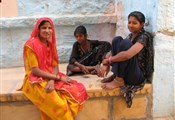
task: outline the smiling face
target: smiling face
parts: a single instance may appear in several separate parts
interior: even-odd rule
[[[52,32],[52,28],[51,24],[47,21],[42,22],[44,23],[41,22],[40,26],[39,24],[39,38],[44,41],[48,41],[51,42]]]
[[[129,31],[133,33],[137,33],[140,32],[140,31],[143,27],[144,26],[144,22],[140,23],[138,19],[136,17],[132,16],[131,15],[128,19],[128,27]]]

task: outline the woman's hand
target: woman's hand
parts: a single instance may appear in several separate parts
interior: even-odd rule
[[[59,80],[66,82],[64,83],[70,84],[72,80],[72,79],[67,76],[61,76],[61,79]]]
[[[103,59],[102,63],[103,65],[107,65],[110,64],[109,61],[109,60],[110,59],[106,58],[104,59]]]
[[[102,65],[104,66],[100,66],[98,69],[98,77],[104,77],[108,75],[106,74],[108,74],[110,69],[110,65]]]
[[[89,74],[90,73],[87,67],[83,65],[79,66],[79,67],[84,74]]]
[[[49,80],[47,84],[46,83],[46,88],[45,88],[47,93],[48,93],[54,90],[55,89],[54,86],[54,80]]]

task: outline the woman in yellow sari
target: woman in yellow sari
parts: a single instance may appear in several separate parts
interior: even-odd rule
[[[34,104],[38,107],[41,112],[41,120],[72,120],[77,114],[81,106],[88,97],[84,86],[76,81],[71,79],[64,74],[59,72],[58,65],[58,57],[56,47],[56,41],[55,34],[54,25],[51,19],[45,17],[39,19],[36,24],[34,28],[30,37],[24,45],[23,58],[24,56],[24,63],[26,74],[24,78],[24,82],[23,85],[22,90],[26,97]]]

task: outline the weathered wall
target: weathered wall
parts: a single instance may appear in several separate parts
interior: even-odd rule
[[[142,11],[145,15],[147,19],[147,24],[146,29],[150,31],[155,33],[154,43],[155,49],[155,70],[153,78],[153,116],[155,117],[168,116],[175,115],[175,81],[174,77],[175,73],[174,61],[175,55],[175,41],[174,43],[175,37],[175,5],[174,0],[139,0],[104,0],[96,1],[90,0],[90,1],[62,0],[56,1],[50,0],[48,4],[46,0],[18,0],[18,18],[1,19],[2,22],[0,24],[1,28],[1,59],[2,57],[1,67],[23,66],[22,57],[22,47],[24,43],[28,38],[32,29],[34,21],[41,16],[47,16],[51,17],[56,25],[57,42],[61,61],[65,62],[70,54],[71,46],[75,40],[73,36],[73,32],[75,27],[80,24],[85,24],[87,28],[91,38],[103,40],[111,41],[112,37],[116,35],[122,35],[124,38],[129,32],[127,29],[127,16],[130,12],[134,10],[138,10]]]
[[[49,0],[49,3],[48,0],[18,0],[18,9],[19,13],[18,16],[24,16],[43,15],[64,15],[81,14],[83,15],[88,14],[110,14],[114,13],[115,4],[115,0],[80,0]]]
[[[128,20],[127,18],[130,12],[135,11],[140,11],[144,14],[146,18],[145,29],[151,32],[157,31],[156,30],[156,20],[155,22],[157,15],[157,0],[138,0],[140,1],[132,0],[115,0],[116,2],[116,12],[117,16],[116,31],[116,35],[123,35],[121,36],[125,37],[127,36],[129,32],[127,28],[127,24]]]
[[[174,77],[175,69],[174,65],[175,57],[175,19],[174,21],[175,15],[175,1],[173,0],[169,0],[163,1],[165,0],[159,0],[158,3],[157,19],[156,24],[157,26],[155,40],[155,71],[153,85],[153,104],[153,114],[155,117],[158,116],[175,116],[175,75]]]
[[[24,42],[28,39],[35,22],[39,18],[45,16],[50,17],[54,21],[56,30],[57,45],[59,53],[60,62],[68,62],[72,46],[75,41],[73,34],[74,30],[77,26],[82,24],[86,26],[89,35],[89,39],[94,39],[106,41],[111,41],[115,34],[116,22],[115,7],[114,0],[110,0],[102,1],[101,2],[92,0],[88,1],[84,1],[68,0],[69,1],[61,0],[49,0],[49,4],[47,0],[18,0],[18,17],[12,18],[2,18],[0,23],[1,29],[1,33],[2,53],[1,51],[2,62],[1,67],[10,67],[23,66],[22,50]],[[19,51],[17,52],[14,55],[14,51]]]
[[[31,20],[33,21],[28,20],[24,21],[30,22],[28,23],[24,23],[20,24],[25,26],[21,27],[5,27],[0,30],[2,36],[1,37],[1,52],[2,62],[1,67],[5,68],[12,67],[23,66],[23,57],[22,59],[23,46],[26,40],[28,39],[32,29],[33,25],[30,26],[30,23],[33,23],[34,23],[35,19]],[[68,26],[62,25],[56,25],[55,27],[56,31],[57,47],[59,55],[59,58],[61,63],[65,62],[69,62],[68,61],[71,51],[72,46],[75,41],[76,41],[73,35],[74,30],[77,25],[66,25]],[[85,25],[89,34],[89,38],[92,39],[96,39],[106,41],[110,41],[113,37],[115,34],[115,24],[113,24],[101,23],[97,25],[91,24],[90,23]],[[55,22],[58,22],[60,20],[55,20]],[[18,20],[15,22],[19,22]]]

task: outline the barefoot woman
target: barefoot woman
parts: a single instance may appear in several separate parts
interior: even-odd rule
[[[107,71],[108,74],[109,66],[111,64],[112,68],[113,75],[108,78],[102,80],[103,86],[102,84],[102,88],[107,89],[112,89],[123,86],[125,93],[125,97],[129,107],[131,106],[132,102],[133,93],[139,89],[143,88],[145,81],[149,82],[153,72],[153,44],[152,37],[149,33],[144,30],[145,17],[142,13],[138,11],[134,11],[129,14],[128,19],[128,28],[131,33],[130,33],[126,39],[123,39],[123,38],[119,36],[114,38],[112,42],[112,55],[108,58],[103,60],[103,66],[99,71],[99,76],[103,77],[106,71]]]

